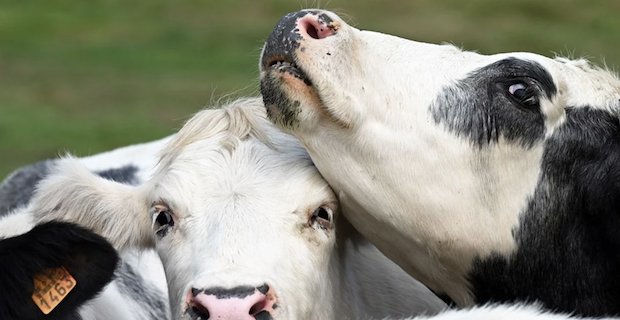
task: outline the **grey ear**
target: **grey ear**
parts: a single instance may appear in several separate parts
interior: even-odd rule
[[[79,306],[91,299],[98,293],[112,280],[119,258],[117,253],[111,245],[102,237],[74,224],[63,222],[50,221],[37,226],[27,233],[11,238],[0,240],[0,311],[0,319],[67,319],[76,313]],[[63,281],[61,285],[71,289],[62,301],[46,316],[35,303],[32,297],[34,288],[33,277],[43,273],[47,270],[64,267],[75,281],[67,280]]]

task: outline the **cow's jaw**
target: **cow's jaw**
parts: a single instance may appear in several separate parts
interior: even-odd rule
[[[513,234],[519,223],[519,214],[537,185],[540,168],[530,164],[541,162],[542,144],[524,146],[508,143],[501,149],[476,149],[464,138],[456,135],[434,119],[430,108],[444,88],[467,76],[469,72],[488,64],[492,59],[452,47],[420,43],[350,27],[333,14],[328,13],[337,29],[332,35],[321,39],[308,38],[301,29],[294,43],[279,47],[275,32],[264,47],[261,69],[261,91],[270,117],[278,126],[299,138],[309,152],[318,169],[338,194],[348,219],[389,257],[411,274],[438,292],[446,293],[460,305],[469,305],[474,302],[466,276],[475,261],[496,254],[509,257],[517,247]],[[306,80],[269,66],[274,57],[291,61]],[[308,11],[291,16],[299,21],[307,15],[321,15],[325,12]],[[495,170],[498,163],[508,165],[510,170]],[[394,61],[403,61],[395,75]],[[510,185],[506,188],[493,189],[493,185]],[[494,159],[500,162],[487,163],[486,159]],[[489,202],[487,190],[494,200]],[[298,30],[304,26],[298,22]]]

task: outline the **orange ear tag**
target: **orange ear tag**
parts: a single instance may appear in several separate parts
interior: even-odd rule
[[[35,275],[33,278],[34,284],[34,291],[32,295],[32,298],[34,302],[41,310],[46,315],[50,313],[68,294],[76,285],[76,281],[63,266],[51,269],[47,269],[44,273]]]

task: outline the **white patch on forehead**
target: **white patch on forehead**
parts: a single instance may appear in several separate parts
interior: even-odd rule
[[[558,89],[558,94],[554,95],[551,100],[544,98],[540,100],[540,107],[541,111],[545,116],[545,129],[546,127],[545,135],[547,138],[551,136],[557,127],[561,125],[564,121],[566,115],[564,107],[562,107],[566,105],[566,96],[562,94],[562,85]]]
[[[563,102],[565,107],[583,107],[587,106],[593,108],[607,110],[613,113],[617,113],[620,106],[620,80],[617,75],[610,70],[604,69],[593,65],[588,61],[584,59],[571,60],[566,58],[558,57],[553,60],[545,58],[546,60],[540,63],[545,65],[556,81],[559,91],[559,95],[564,96]]]

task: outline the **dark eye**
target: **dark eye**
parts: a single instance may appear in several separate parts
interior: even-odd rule
[[[160,211],[156,219],[156,222],[161,226],[172,226],[174,225],[174,221],[169,211]]]
[[[310,221],[312,225],[316,225],[323,229],[326,229],[331,227],[332,223],[332,213],[330,209],[323,207],[318,207],[312,214]]]
[[[157,235],[161,237],[165,236],[168,232],[175,224],[174,218],[172,213],[170,209],[164,206],[160,205],[156,205],[154,208],[155,211],[153,215],[154,219],[154,228]]]
[[[525,84],[521,83],[517,83],[512,85],[508,88],[509,93],[519,100],[523,100],[526,96],[526,91],[527,87]]]
[[[521,106],[529,110],[537,109],[539,102],[536,93],[535,87],[530,86],[524,82],[518,82],[512,84],[507,87],[508,94]]]

